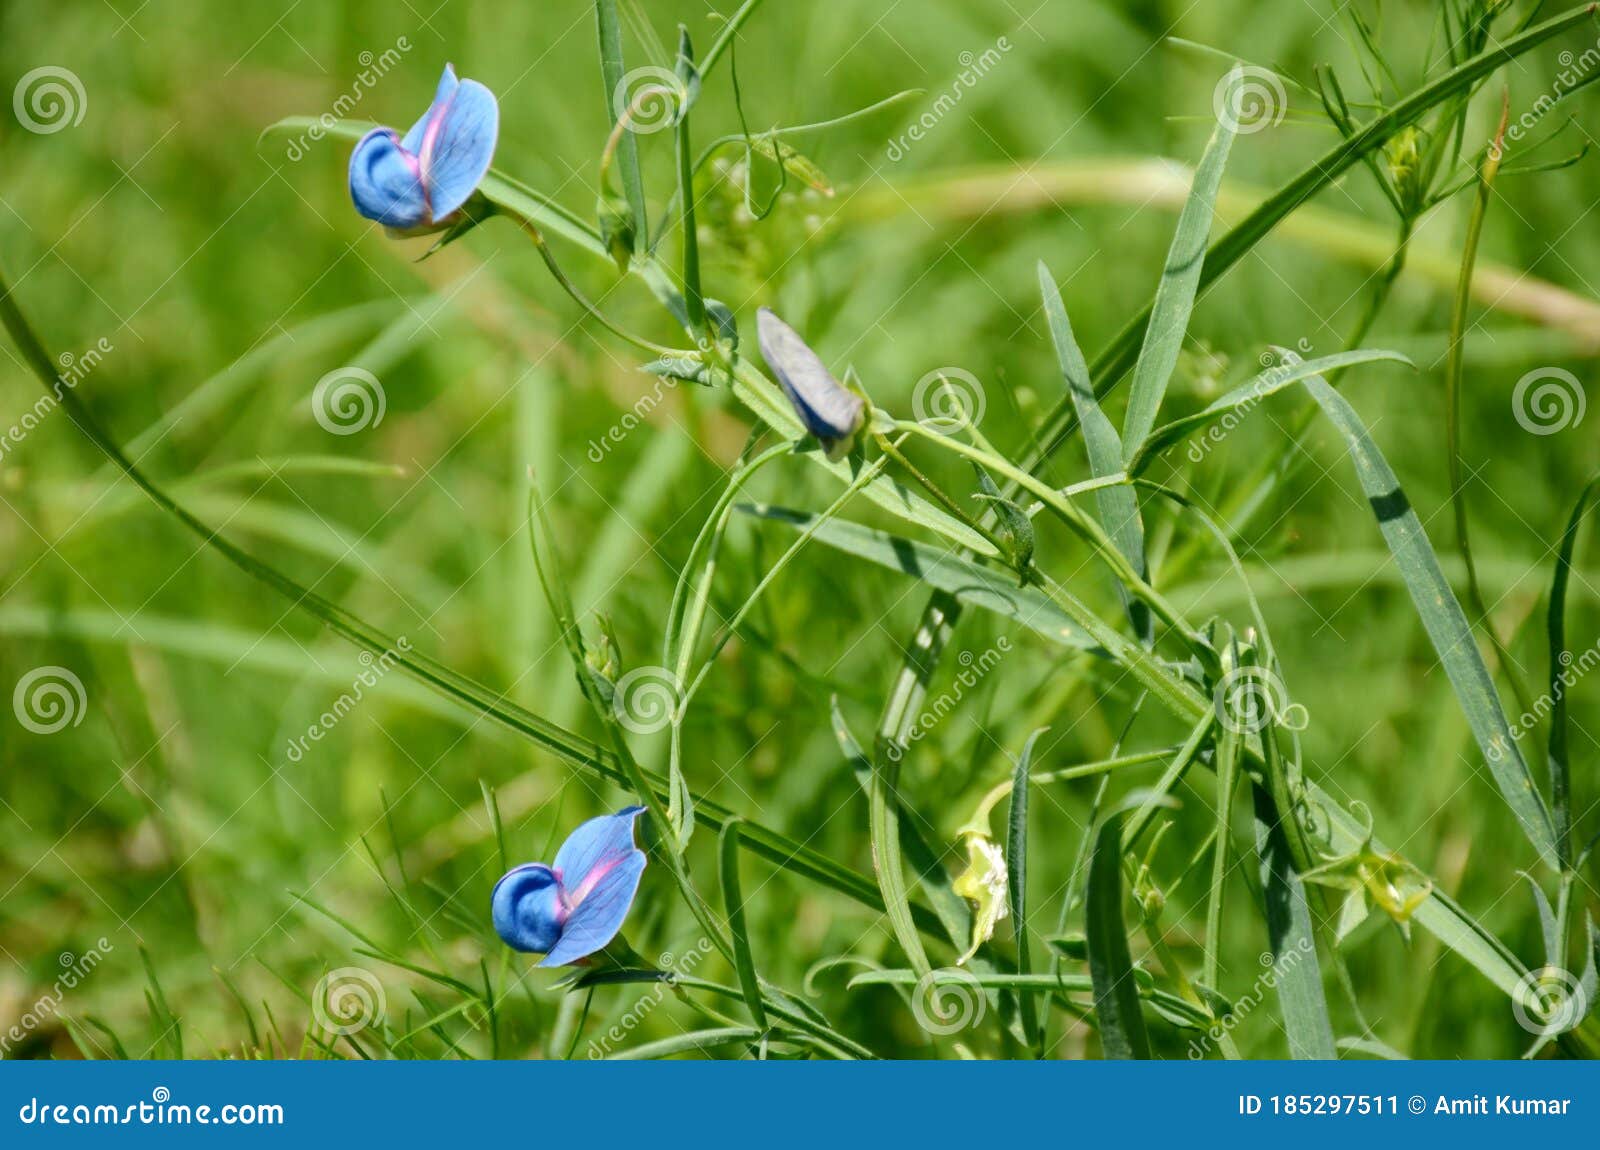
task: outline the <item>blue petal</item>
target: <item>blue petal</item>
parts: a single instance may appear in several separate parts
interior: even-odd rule
[[[542,953],[550,952],[561,938],[567,914],[561,900],[561,884],[552,869],[544,864],[532,863],[513,868],[498,881],[492,894],[492,918],[495,929],[508,946],[520,951]]]
[[[497,141],[499,119],[498,104],[493,94],[482,84],[469,80],[458,83],[444,100],[436,102],[423,129],[419,155],[433,221],[442,221],[460,208],[474,192],[490,167]],[[440,91],[447,85],[441,80]]]
[[[538,965],[547,967],[561,966],[581,959],[606,946],[619,933],[633,902],[646,861],[643,851],[633,850],[630,854],[602,873],[596,882],[570,910],[558,941]]]
[[[546,966],[564,965],[599,950],[616,936],[632,904],[647,859],[634,843],[634,825],[643,808],[635,805],[614,815],[592,819],[578,827],[559,849],[554,866],[560,878],[567,915],[559,941],[539,965]]]
[[[776,376],[808,432],[827,444],[849,439],[861,426],[865,406],[862,398],[841,385],[797,332],[766,307],[758,310],[758,339],[764,359]]]
[[[413,154],[420,153],[424,133],[429,123],[442,105],[446,104],[454,93],[459,83],[452,64],[446,63],[436,90],[435,96],[428,110],[412,127],[406,134],[402,145]]]
[[[386,128],[378,128],[369,132],[358,142],[351,156],[349,178],[351,196],[357,211],[363,216],[391,228],[408,229],[429,222],[428,206],[416,158],[405,151],[395,132]]]

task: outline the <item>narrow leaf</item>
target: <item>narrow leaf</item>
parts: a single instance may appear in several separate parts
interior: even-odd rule
[[[1226,114],[1220,120],[1196,169],[1191,191],[1180,216],[1136,364],[1122,436],[1124,460],[1131,461],[1153,427],[1186,335],[1204,265],[1216,198],[1237,126]],[[1227,78],[1229,106],[1235,106],[1231,92],[1244,81],[1243,69],[1236,67]]]
[[[1086,896],[1086,937],[1096,1016],[1099,1021],[1103,1051],[1107,1059],[1149,1059],[1151,1054],[1123,919],[1121,812],[1108,816],[1098,828],[1091,857]]]
[[[724,826],[719,838],[720,871],[727,918],[734,946],[735,964],[747,1007],[756,1026],[764,1031],[768,1025],[748,934],[738,866],[738,841],[742,819],[731,819]]]
[[[1362,485],[1424,625],[1501,792],[1530,842],[1546,862],[1558,866],[1552,820],[1511,731],[1492,679],[1477,646],[1469,624],[1394,473],[1349,403],[1323,379],[1314,377],[1303,382],[1346,441]]]
[[[1006,854],[1008,867],[1008,888],[1017,956],[1016,967],[1017,975],[1025,977],[1030,974],[1030,955],[1027,931],[1027,910],[1026,895],[1030,772],[1035,745],[1045,729],[1041,728],[1030,735],[1017,762],[1014,773],[1009,816]],[[1029,1048],[1036,1048],[1039,1036],[1039,1025],[1032,996],[1022,996],[1019,1001],[1022,1028]]]
[[[1108,478],[1123,471],[1123,452],[1121,439],[1096,397],[1087,363],[1075,339],[1060,291],[1042,260],[1037,269],[1045,313],[1063,377],[1083,431],[1091,473],[1096,478]],[[1147,577],[1144,532],[1136,491],[1126,484],[1100,488],[1095,495],[1099,515],[1107,533],[1141,579]],[[1148,644],[1153,636],[1153,621],[1148,608],[1119,585],[1124,604],[1137,636]]]

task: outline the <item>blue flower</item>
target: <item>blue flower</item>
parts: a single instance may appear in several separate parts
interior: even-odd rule
[[[808,432],[819,440],[830,459],[838,459],[848,453],[865,418],[865,402],[862,397],[844,387],[829,371],[817,355],[792,328],[768,308],[760,308],[757,315],[758,340],[763,355]]]
[[[634,843],[634,822],[645,808],[635,805],[613,815],[594,818],[580,825],[559,848],[552,866],[534,862],[513,868],[498,881],[492,894],[492,919],[498,935],[514,950],[545,954],[540,966],[552,967],[573,963],[605,947],[617,935],[632,905],[647,857]]]
[[[402,139],[393,128],[379,127],[367,133],[357,144],[350,160],[350,193],[358,213],[399,232],[418,233],[448,227],[488,171],[497,142],[499,115],[496,99],[484,85],[473,80],[458,81],[452,65],[446,65],[431,107]]]

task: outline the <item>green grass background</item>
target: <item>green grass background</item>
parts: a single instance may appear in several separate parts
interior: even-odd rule
[[[607,123],[587,2],[344,3],[11,0],[0,9],[0,79],[53,63],[77,73],[88,99],[81,125],[37,136],[0,114],[0,260],[54,351],[115,348],[77,390],[126,444],[207,384],[220,401],[142,444],[142,464],[229,536],[328,596],[545,717],[591,729],[534,579],[523,523],[528,466],[541,474],[579,609],[610,613],[628,666],[654,662],[677,569],[744,439],[748,418],[722,393],[674,393],[598,465],[587,449],[652,389],[636,352],[586,323],[512,228],[493,224],[425,262],[353,214],[343,185],[347,146],[325,141],[296,163],[260,131],[281,116],[321,113],[352,83],[363,53],[411,44],[352,114],[407,125],[424,106],[445,60],[500,94],[499,166],[587,215]],[[359,939],[294,899],[303,892],[410,960],[475,981],[480,958],[514,992],[502,1020],[501,1054],[551,1056],[563,995],[493,938],[486,907],[499,864],[480,784],[498,790],[512,860],[542,858],[575,822],[626,801],[393,674],[298,763],[286,749],[362,670],[354,650],[198,547],[112,474],[64,419],[53,419],[0,461],[0,689],[42,664],[71,668],[88,694],[81,723],[44,737],[0,714],[0,1032],[50,988],[63,960],[108,938],[111,954],[62,1007],[106,1020],[135,1055],[174,1049],[145,999],[147,950],[189,1055],[248,1047],[246,1020],[216,971],[296,1044],[312,987],[328,969],[364,965],[384,982],[390,1022],[403,1032],[453,1001],[415,975],[355,953]],[[853,364],[878,402],[904,413],[914,381],[936,367],[964,368],[984,383],[989,438],[1014,452],[1062,389],[1035,290],[1035,261],[1050,264],[1085,348],[1100,348],[1152,293],[1176,216],[1162,163],[1194,163],[1225,62],[1164,42],[1182,36],[1306,78],[1323,61],[1360,87],[1346,32],[1327,3],[770,0],[738,41],[740,77],[752,128],[828,118],[912,87],[928,95],[802,144],[837,194],[791,194],[758,226],[721,190],[702,205],[708,289],[749,323],[758,304],[779,307],[834,365]],[[1243,541],[1291,686],[1312,719],[1304,740],[1311,777],[1375,810],[1381,831],[1531,962],[1539,961],[1538,919],[1516,872],[1535,863],[1487,775],[1335,437],[1318,425],[1293,478]],[[1511,388],[1530,369],[1564,365],[1592,386],[1600,260],[1593,158],[1569,170],[1504,181],[1482,257],[1509,270],[1518,290],[1473,314],[1463,427],[1477,549],[1495,617],[1533,681],[1543,676],[1542,613],[1553,547],[1579,488],[1600,462],[1594,420],[1548,438],[1526,434],[1512,417]],[[865,803],[828,727],[829,695],[867,733],[924,597],[911,581],[813,548],[786,572],[721,660],[686,731],[686,767],[696,788],[869,873]],[[1320,199],[1295,234],[1271,238],[1201,301],[1169,403],[1187,409],[1243,377],[1269,342],[1333,352],[1355,320],[1393,225],[1369,175],[1359,169]],[[907,789],[946,842],[1038,725],[1040,770],[1105,757],[1130,709],[1132,688],[1023,641],[907,761]],[[1452,548],[1443,431],[1443,335],[1468,201],[1459,197],[1426,218],[1413,264],[1369,342],[1408,351],[1422,369],[1362,368],[1344,381],[1443,554]],[[1429,940],[1370,923],[1346,951],[1375,1034],[1415,1056],[1511,1056],[1524,1046],[1504,997]],[[795,989],[818,958],[849,953],[900,965],[886,919],[753,862],[745,875],[752,940],[764,974]],[[1304,91],[1286,123],[1238,141],[1225,188],[1247,201],[1284,181],[1335,139]],[[1039,922],[1052,921],[1086,823],[1092,781],[1053,787],[1035,799],[1031,890]],[[828,970],[815,979],[816,1001],[842,1029],[885,1053],[933,1053],[899,999]],[[373,371],[388,399],[383,423],[350,437],[329,436],[310,415],[317,379],[348,364]],[[1197,490],[1218,505],[1284,433],[1302,398],[1274,399],[1207,459]],[[656,866],[628,925],[636,950],[685,953],[699,937]],[[1157,580],[1196,615],[1244,616],[1236,588],[1209,553],[1166,575],[1157,520]],[[780,527],[733,527],[716,603],[725,617],[790,539]],[[1000,36],[1012,49],[897,163],[888,142]],[[668,336],[653,300],[575,253],[562,253],[587,291],[633,328]],[[1240,874],[1222,954],[1234,992],[1248,988],[1266,939]],[[1428,60],[1428,3],[1388,4],[1384,40],[1408,91]],[[1040,553],[1112,619],[1115,589],[1069,539],[1046,535]],[[1513,109],[1531,104],[1587,34],[1538,50],[1507,70]],[[1170,881],[1210,827],[1207,797],[1187,790],[1158,868]],[[1574,698],[1576,810],[1595,802],[1594,683]],[[759,497],[817,510],[836,493],[798,462],[758,481]],[[486,1055],[485,1029],[463,1015],[408,1044],[416,1056]],[[1197,959],[1203,885],[1194,878],[1170,896],[1171,943]],[[1590,562],[1580,555],[1568,633],[1581,651],[1600,623]],[[649,4],[662,43],[682,20],[704,46],[716,29],[702,0]],[[0,354],[0,423],[33,406],[38,388],[11,354]],[[723,70],[696,111],[698,139],[738,129]],[[600,991],[576,1051],[640,1000],[624,986]],[[1247,1055],[1284,1052],[1273,1010],[1259,1011],[1237,1034]],[[657,216],[671,182],[666,135],[643,141]],[[953,648],[979,654],[1011,630],[969,612]],[[1590,308],[1562,322],[1525,293],[1537,280]],[[33,1031],[12,1055],[77,1052],[54,1022]],[[676,1034],[692,1016],[669,999],[633,1038]],[[1593,99],[1575,100],[1565,152],[1597,126]],[[1056,1055],[1094,1051],[1087,1030],[1057,1025]],[[1148,747],[1182,735],[1147,716],[1134,741]],[[1088,474],[1075,446],[1053,468],[1062,483]],[[1499,85],[1472,118],[1487,140]],[[1156,766],[1114,781],[1113,794],[1155,778]],[[691,853],[710,881],[708,836]],[[286,464],[330,456],[361,468]]]

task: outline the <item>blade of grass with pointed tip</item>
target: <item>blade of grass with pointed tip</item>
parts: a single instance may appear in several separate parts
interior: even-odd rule
[[[616,95],[626,87],[626,68],[620,23],[615,0],[596,0],[596,14],[602,77],[609,126],[615,130],[619,117]],[[648,248],[648,226],[646,202],[638,155],[637,136],[632,130],[624,130],[617,146],[616,155],[624,196],[632,216],[638,251]]]
[[[1422,621],[1497,784],[1527,838],[1544,861],[1559,867],[1551,818],[1512,734],[1503,708],[1468,621],[1439,566],[1438,560],[1394,473],[1350,404],[1325,381],[1315,377],[1302,381],[1346,441],[1360,481]]]
[[[1096,1015],[1099,1023],[1103,1052],[1107,1059],[1149,1059],[1152,1053],[1139,1003],[1138,983],[1134,974],[1123,915],[1121,812],[1106,817],[1096,833],[1089,866],[1086,897],[1086,938]]]
[[[1097,478],[1108,478],[1123,470],[1122,439],[1096,399],[1087,363],[1074,336],[1060,291],[1046,265],[1041,260],[1037,269],[1045,313],[1063,379],[1073,403],[1084,438],[1092,475]],[[1119,485],[1098,489],[1094,498],[1106,531],[1141,579],[1147,577],[1144,532],[1136,491],[1129,486]],[[1153,621],[1148,607],[1118,586],[1135,632],[1142,641],[1149,643],[1153,635]]]
[[[1199,286],[1201,291],[1224,275],[1291,214],[1338,181],[1352,167],[1383,147],[1391,138],[1435,109],[1474,87],[1483,78],[1549,40],[1594,19],[1595,4],[1583,4],[1493,45],[1412,93],[1307,166],[1221,238],[1207,252]],[[1135,362],[1153,312],[1149,307],[1127,325],[1092,364],[1097,396],[1105,396]],[[1025,465],[1032,471],[1051,456],[1073,429],[1075,416],[1071,401],[1063,398],[1046,417]]]
[[[1279,365],[1259,374],[1221,397],[1200,411],[1163,425],[1152,432],[1138,454],[1128,465],[1128,474],[1137,475],[1165,448],[1236,413],[1241,414],[1253,408],[1257,403],[1314,375],[1324,376],[1359,364],[1386,361],[1415,366],[1409,358],[1397,352],[1362,349]]]
[[[1591,502],[1600,496],[1600,475],[1586,485],[1575,505],[1561,539],[1547,609],[1547,631],[1549,654],[1549,693],[1552,704],[1548,750],[1557,851],[1563,870],[1570,866],[1572,859],[1571,843],[1572,823],[1570,782],[1568,678],[1573,657],[1566,643],[1566,601],[1578,531]]]
[[[734,947],[736,969],[747,1007],[757,1028],[765,1032],[768,1025],[747,928],[738,865],[739,836],[742,820],[736,818],[728,821],[724,826],[719,837],[719,865],[726,914]]]
[[[1181,213],[1136,364],[1122,436],[1124,461],[1132,461],[1153,427],[1184,342],[1206,258],[1218,190],[1237,126],[1228,115],[1221,116],[1195,172],[1190,194]],[[1243,80],[1244,72],[1236,65],[1227,78],[1230,106],[1233,92]]]

